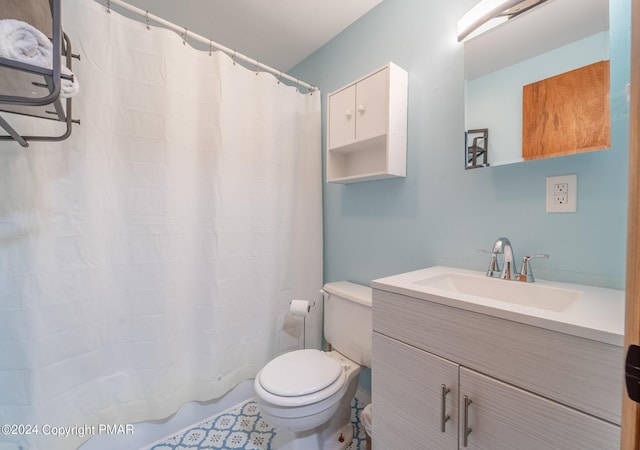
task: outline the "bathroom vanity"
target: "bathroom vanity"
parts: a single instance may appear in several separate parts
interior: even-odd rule
[[[407,448],[444,450],[462,448],[495,450],[508,449],[619,449],[621,398],[623,390],[623,355],[624,291],[542,281],[528,283],[487,278],[483,273],[444,267],[434,267],[373,281],[373,340],[372,401],[375,406],[373,421],[373,439],[376,450]]]

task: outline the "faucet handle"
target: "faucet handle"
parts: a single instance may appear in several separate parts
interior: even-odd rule
[[[491,255],[490,262],[486,274],[486,276],[490,277],[494,277],[495,274],[500,274],[501,270],[498,262],[497,255],[495,252],[482,249],[477,249],[478,252],[489,254]]]
[[[539,254],[531,256],[524,256],[521,270],[517,278],[518,281],[531,282],[535,281],[530,263],[530,259],[534,258],[549,259],[549,254]]]

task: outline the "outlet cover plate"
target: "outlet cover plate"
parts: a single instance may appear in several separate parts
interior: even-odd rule
[[[575,213],[577,210],[577,174],[570,175],[554,176],[546,178],[546,213]]]

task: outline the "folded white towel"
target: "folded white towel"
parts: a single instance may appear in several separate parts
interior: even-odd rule
[[[10,59],[43,67],[51,67],[52,42],[42,32],[26,22],[12,19],[0,20],[0,56]]]
[[[72,71],[65,66],[62,66],[60,73],[73,76],[73,80],[61,79],[61,84],[60,97],[65,98],[69,98],[74,96],[78,94],[80,89],[79,83],[77,77],[72,72]]]
[[[36,28],[25,22],[13,19],[0,20],[0,57],[6,58],[42,67],[52,68],[52,53],[53,45],[46,35]],[[61,86],[60,97],[65,98],[72,97],[79,92],[79,84],[77,79],[70,70],[63,65],[60,73],[73,76],[73,80],[61,79]]]

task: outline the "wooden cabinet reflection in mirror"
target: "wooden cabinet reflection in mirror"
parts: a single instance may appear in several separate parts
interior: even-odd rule
[[[523,91],[522,154],[524,160],[529,160],[553,156],[560,156],[601,149],[610,147],[609,66],[609,61],[602,61],[524,86]]]

